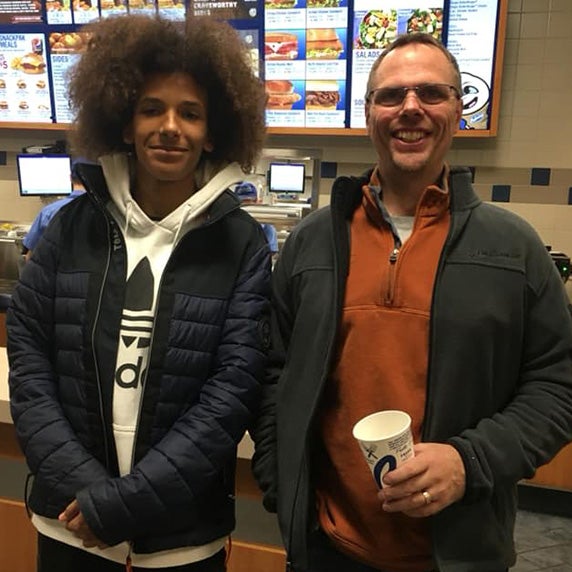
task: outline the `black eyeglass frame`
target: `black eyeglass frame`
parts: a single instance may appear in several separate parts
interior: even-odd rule
[[[456,99],[461,100],[461,94],[458,88],[452,85],[443,83],[425,83],[414,86],[405,86],[393,87],[389,86],[373,89],[369,91],[366,97],[366,102],[385,107],[394,107],[400,105],[402,105],[409,91],[414,91],[419,101],[427,105],[437,105],[446,101],[448,98],[433,102],[429,101],[426,101],[420,93],[420,90],[433,87],[445,87],[454,93]],[[391,90],[401,94],[398,102],[390,104],[376,103],[372,100],[372,94],[381,90]]]

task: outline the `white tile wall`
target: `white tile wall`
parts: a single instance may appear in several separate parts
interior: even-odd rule
[[[550,0],[523,0],[522,5],[522,11],[526,13],[527,12],[548,12],[550,7]]]
[[[554,250],[560,250],[572,256],[572,228],[570,224],[572,220],[572,206],[566,205],[547,205],[515,203],[494,203],[521,216],[533,225],[545,244],[551,245]]]

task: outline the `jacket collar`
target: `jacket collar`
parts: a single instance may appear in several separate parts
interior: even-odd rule
[[[100,207],[106,210],[106,205],[111,199],[109,189],[102,169],[100,165],[81,163],[76,165],[76,171],[87,192]],[[231,211],[241,207],[240,201],[232,191],[226,190],[218,197],[210,207],[207,214],[207,224],[219,219]]]
[[[374,169],[370,169],[358,177],[339,177],[334,183],[331,196],[332,209],[342,212],[345,218],[350,218],[361,201],[362,193],[362,187],[370,181]],[[451,192],[450,205],[451,212],[458,212],[471,209],[481,203],[481,199],[475,194],[472,185],[472,173],[467,167],[451,167],[449,171],[448,186]]]

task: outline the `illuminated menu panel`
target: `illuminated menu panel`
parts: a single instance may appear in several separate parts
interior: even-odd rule
[[[16,24],[39,23],[43,22],[43,20],[40,8],[40,4],[34,0],[0,0],[0,24]]]
[[[292,127],[345,127],[347,57],[348,41],[347,37],[348,15],[347,0],[265,0],[265,33],[264,37],[265,53],[265,78],[268,97],[266,119],[268,126]]]
[[[47,24],[73,24],[70,0],[47,0],[45,4],[46,6]]]
[[[159,0],[41,0],[41,5],[38,0],[0,0],[0,123],[12,122],[23,123],[53,122],[65,124],[74,121],[67,97],[68,72],[77,61],[87,44],[87,34],[81,31],[81,26],[95,20],[129,13],[153,16],[157,14],[174,21],[184,21],[187,9],[198,15],[210,15],[236,21],[245,20],[251,25],[249,30],[239,30],[239,34],[248,46],[254,71],[260,76],[259,38],[262,19],[259,9],[259,0]],[[23,33],[13,33],[19,29]]]
[[[420,0],[355,0],[354,5],[354,24],[352,32],[352,80],[350,118],[350,128],[365,128],[364,103],[367,81],[371,67],[384,48],[392,42],[399,34],[420,32],[429,33],[438,39],[443,38],[444,0],[431,0],[427,3]]]
[[[0,122],[52,122],[52,116],[44,45],[45,41],[43,34],[0,34]]]
[[[51,69],[51,75],[55,106],[55,119],[57,123],[68,123],[72,121],[72,114],[68,103],[67,94],[67,74],[71,67],[76,63],[79,58],[81,53],[87,45],[88,37],[87,33],[77,32],[52,32],[49,36],[49,49]]]
[[[460,67],[462,83],[463,114],[461,122],[461,129],[487,129],[489,125],[491,93],[494,69],[494,56],[497,14],[497,0],[450,0],[450,15],[447,44],[450,51],[455,55]]]
[[[249,57],[252,69],[256,76],[260,78],[261,62],[259,48],[259,31],[256,29],[248,29],[246,30],[237,30],[238,34],[247,47]]]
[[[182,22],[188,9],[194,15],[210,15],[230,20],[249,47],[254,70],[265,79],[268,98],[266,114],[267,125],[273,127],[361,128],[365,126],[364,97],[369,69],[380,53],[399,33],[424,32],[444,40],[459,62],[462,73],[464,114],[461,125],[463,129],[485,130],[489,128],[491,114],[490,103],[493,86],[498,0],[264,0],[264,11],[261,0],[39,0],[0,0],[0,122],[50,122],[69,123],[72,119],[67,100],[67,72],[79,57],[84,44],[80,30],[82,25],[94,20],[127,13],[157,15]],[[29,60],[42,59],[41,72],[19,66],[18,58]],[[32,82],[26,79],[31,75],[43,76]],[[258,51],[264,43],[264,58]]]
[[[190,0],[189,9],[192,14],[196,16],[215,16],[219,18],[230,20],[255,18],[258,14],[258,0]]]
[[[79,25],[88,23],[99,18],[99,4],[98,0],[76,0],[73,4],[73,8],[72,15],[74,23]]]
[[[364,100],[369,70],[381,51],[400,33],[427,32],[440,39],[446,38],[447,47],[457,58],[461,72],[463,91],[463,115],[460,128],[485,130],[489,128],[490,98],[494,68],[494,57],[498,4],[498,0],[448,0],[448,19],[444,18],[444,1],[430,1],[424,4],[418,0],[405,0],[411,7],[405,8],[395,0],[356,0],[354,6],[354,26],[352,36],[352,82],[350,128],[365,128]],[[446,19],[448,23],[447,30],[442,27]]]

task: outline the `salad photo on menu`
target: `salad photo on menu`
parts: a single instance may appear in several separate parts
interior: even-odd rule
[[[366,13],[361,20],[358,27],[358,32],[355,41],[355,48],[360,49],[383,49],[394,40],[397,34],[397,12],[394,8],[389,10],[371,10]]]
[[[437,39],[441,39],[443,23],[443,8],[430,8],[428,9],[414,9],[407,22],[407,33],[413,33],[420,32],[430,34]]]

